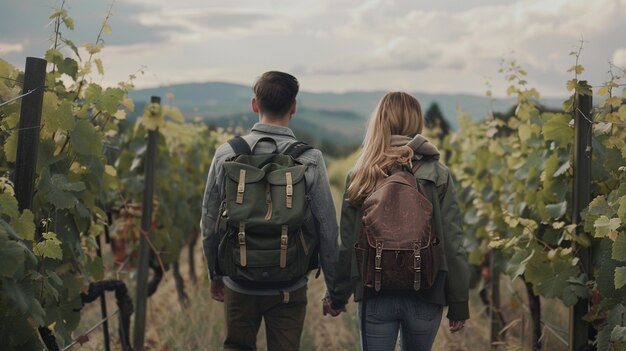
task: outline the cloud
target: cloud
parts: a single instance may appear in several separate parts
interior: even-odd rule
[[[623,69],[626,69],[626,48],[622,48],[615,50],[612,56],[612,58],[613,64]]]
[[[339,57],[332,57],[310,69],[311,73],[328,74],[351,74],[359,70],[363,73],[370,71],[405,69],[412,70],[443,69],[465,74],[478,70],[496,72],[499,67],[493,65],[514,52],[512,57],[529,71],[541,75],[549,73],[552,78],[557,71],[564,80],[566,76],[566,69],[574,63],[568,53],[578,47],[582,38],[584,47],[581,59],[594,81],[600,80],[599,76],[606,71],[606,61],[613,56],[621,60],[621,52],[613,54],[613,46],[622,39],[617,37],[626,31],[626,0],[600,0],[592,2],[577,0],[557,0],[553,1],[527,0],[512,2],[486,2],[481,6],[468,7],[461,10],[415,8],[415,3],[408,0],[371,0],[356,8],[350,15],[348,21],[327,31],[326,38],[361,43],[361,49]],[[551,84],[550,93],[554,93],[561,88],[561,82]]]
[[[397,89],[482,93],[488,80],[495,94],[505,91],[507,83],[497,71],[503,58],[515,59],[529,73],[528,82],[546,95],[565,94],[563,82],[571,76],[566,71],[575,61],[568,53],[577,49],[583,40],[581,62],[586,68],[583,78],[595,85],[606,80],[609,59],[617,64],[626,62],[623,35],[626,30],[626,0],[476,0],[456,2],[424,0],[240,0],[218,1],[194,0],[127,0],[116,2],[110,22],[113,32],[104,36],[105,48],[100,55],[105,65],[104,83],[114,83],[145,65],[147,73],[137,80],[138,87],[178,82],[218,80],[248,84],[262,71],[273,69],[295,72],[306,89],[343,91],[348,90]],[[13,48],[5,55],[12,62],[23,62],[23,56],[41,56],[50,45],[51,29],[45,27],[51,9],[33,0],[23,0],[3,5],[3,13],[11,14],[0,23],[0,43],[23,46],[19,53]],[[76,21],[76,31],[64,33],[78,45],[94,40],[110,3],[106,0],[94,1],[70,1],[70,14]]]
[[[20,43],[15,44],[13,43],[4,43],[0,42],[0,55],[5,55],[11,53],[21,53],[24,49],[24,45]]]
[[[152,26],[173,28],[177,31],[171,31],[167,36],[168,40],[173,41],[201,42],[209,38],[240,37],[283,31],[287,29],[284,23],[275,15],[261,11],[247,11],[239,9],[216,10],[208,9],[182,9],[176,10],[161,9],[154,11],[141,13],[138,18],[141,24],[148,27]]]

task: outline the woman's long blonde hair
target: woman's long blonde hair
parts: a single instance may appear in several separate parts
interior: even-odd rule
[[[386,176],[385,169],[394,164],[409,164],[413,156],[413,150],[407,146],[391,147],[391,135],[400,135],[412,137],[422,132],[423,124],[421,105],[415,97],[403,92],[392,92],[385,95],[380,101],[370,120],[360,154],[352,171],[350,183],[347,189],[347,198],[349,202],[358,204],[362,202],[368,194],[373,191],[377,181]]]

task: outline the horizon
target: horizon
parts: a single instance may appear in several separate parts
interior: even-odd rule
[[[173,86],[190,85],[223,84],[238,86],[250,88],[252,95],[252,84],[231,81],[219,80],[210,80],[206,81],[193,81],[181,82],[173,84],[167,84],[155,86],[135,87],[132,91],[148,90],[153,89],[166,89]],[[491,97],[484,94],[461,92],[431,92],[415,90],[405,91],[412,94],[417,94],[451,96],[463,96],[484,98],[505,99],[514,99],[514,96],[503,95],[499,95],[494,92]],[[356,93],[361,93],[365,94],[374,93],[386,93],[392,91],[383,89],[357,90],[334,91],[330,90],[310,90],[300,86],[299,93],[322,94],[333,94],[338,95]],[[567,99],[568,95],[564,94],[560,96],[541,96],[540,100],[546,99],[550,100],[557,99]]]

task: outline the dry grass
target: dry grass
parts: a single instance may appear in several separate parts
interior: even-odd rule
[[[178,302],[173,279],[168,273],[155,295],[149,300],[147,316],[146,345],[148,350],[220,350],[224,335],[223,304],[211,300],[208,293],[208,282],[201,278],[196,287],[186,282],[191,305],[184,310]],[[354,303],[348,304],[348,311],[336,318],[322,316],[321,298],[326,290],[322,279],[311,279],[308,291],[309,302],[301,346],[302,351],[323,350],[359,350],[358,322]],[[489,350],[489,320],[477,295],[477,291],[471,291],[470,309],[472,317],[461,332],[453,334],[449,332],[445,317],[438,333],[433,350],[440,351]],[[508,290],[508,282],[502,282],[503,310],[508,323],[515,320],[525,313],[516,298]],[[506,341],[499,349],[504,350],[521,350],[530,349],[528,344],[520,339],[528,339],[529,332],[528,325],[524,335],[521,331],[522,323],[509,330]],[[100,319],[99,304],[95,303],[86,307],[83,314],[83,324],[76,334],[77,336]],[[77,346],[73,349],[90,350],[103,350],[102,333],[100,328],[90,334],[90,341],[81,347]],[[563,309],[560,304],[544,302],[544,318],[564,317]],[[117,334],[117,321],[115,317],[110,326],[113,350],[120,349]],[[544,349],[555,350],[564,349],[555,339],[547,336]],[[266,351],[263,327],[259,333],[258,344],[259,350]],[[116,310],[112,296],[108,296],[108,305],[111,312]],[[203,267],[198,249],[196,256],[198,267]],[[551,320],[556,324],[567,322],[566,313],[563,321]],[[183,264],[181,268],[186,276],[187,265]],[[521,291],[513,284],[514,290]],[[524,322],[528,324],[528,316]]]
[[[199,246],[194,256],[200,277],[197,286],[193,286],[186,280],[187,292],[190,298],[190,306],[185,309],[179,304],[172,275],[167,272],[156,293],[148,302],[146,340],[146,349],[163,351],[176,350],[220,350],[224,333],[223,306],[209,298],[208,285]],[[358,322],[354,303],[349,303],[347,312],[336,318],[322,316],[321,300],[326,287],[321,279],[311,279],[308,291],[309,302],[301,346],[302,351],[323,350],[359,350]],[[489,338],[490,322],[485,313],[485,308],[478,297],[478,291],[470,291],[470,308],[471,318],[461,332],[451,334],[445,317],[440,327],[433,349],[437,351],[489,350]],[[505,335],[505,340],[497,349],[504,350],[530,350],[530,319],[519,301],[526,301],[525,290],[518,282],[511,282],[503,278],[501,284],[502,310],[507,324],[519,320]],[[561,334],[567,329],[568,311],[559,301],[542,300],[542,311],[544,320],[548,320]],[[99,304],[95,302],[83,309],[82,324],[74,335],[79,335],[101,319]],[[98,329],[89,335],[90,341],[82,346],[80,350],[103,350],[102,331]],[[568,349],[546,329],[542,349],[559,351]],[[114,317],[110,326],[113,350],[118,350],[117,321]],[[333,194],[336,210],[340,210],[342,191],[335,188]],[[259,350],[266,350],[264,331],[261,327],[257,343]],[[330,168],[336,182],[343,181],[346,172]],[[116,309],[112,294],[108,294],[108,304],[110,313]],[[187,258],[183,257],[181,268],[182,275],[187,277]],[[134,282],[135,277],[128,275],[121,277],[127,281]],[[109,253],[105,253],[104,262],[111,262]]]

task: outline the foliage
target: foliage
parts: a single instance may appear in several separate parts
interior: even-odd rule
[[[79,323],[81,305],[80,290],[91,281],[103,279],[102,260],[96,256],[95,236],[102,232],[106,217],[102,194],[116,181],[106,170],[109,166],[103,152],[111,137],[117,133],[117,122],[126,112],[125,100],[129,86],[103,88],[90,81],[90,73],[96,52],[88,47],[102,47],[102,40],[99,35],[95,43],[84,46],[89,52],[89,59],[81,60],[78,48],[68,39],[61,36],[60,27],[73,28],[73,21],[62,7],[51,15],[55,30],[54,46],[45,53],[50,69],[46,77],[39,145],[37,153],[35,195],[32,208],[19,213],[13,209],[17,206],[15,198],[5,192],[0,199],[1,207],[5,210],[3,246],[10,250],[11,255],[2,255],[2,265],[9,267],[16,263],[22,263],[18,269],[7,268],[7,275],[3,278],[0,298],[7,312],[3,314],[0,340],[10,348],[34,348],[39,342],[37,326],[49,326],[61,345],[66,345],[71,339],[71,332]],[[3,158],[6,163],[15,163],[19,103],[3,108]],[[23,74],[2,60],[0,70],[19,81],[23,80]],[[64,56],[63,49],[70,49],[70,56]],[[19,89],[19,82],[11,92]]]
[[[158,132],[154,203],[152,243],[159,254],[161,262],[167,265],[178,260],[182,247],[190,242],[193,234],[199,232],[200,212],[206,177],[214,151],[229,136],[221,130],[210,130],[199,121],[185,123],[181,114],[174,107],[150,104],[145,107],[144,114],[120,141],[120,153],[116,164],[122,196],[115,206],[121,215],[114,223],[114,237],[126,240],[130,245],[126,248],[131,251],[135,249],[141,232],[138,212],[131,209],[140,207],[144,186],[144,167],[147,132],[152,131]]]
[[[99,75],[103,75],[103,65],[97,55],[104,47],[103,34],[111,31],[105,18],[96,41],[79,49],[61,33],[61,28],[73,29],[73,21],[62,6],[50,16],[54,27],[54,45],[44,56],[49,63],[46,79],[36,170],[35,194],[32,208],[19,212],[11,181],[0,177],[0,335],[0,344],[9,349],[41,349],[38,327],[49,327],[61,348],[72,340],[71,333],[79,323],[82,304],[80,294],[90,283],[104,278],[102,259],[96,255],[97,244],[96,237],[109,225],[108,218],[113,208],[127,201],[140,203],[143,181],[142,165],[145,152],[145,136],[148,129],[159,131],[159,160],[156,178],[158,204],[158,226],[153,235],[153,241],[167,263],[177,259],[182,246],[198,225],[205,176],[216,144],[221,141],[219,132],[209,132],[207,127],[197,122],[189,124],[175,107],[149,105],[144,117],[132,128],[125,123],[125,116],[134,110],[134,102],[128,98],[128,92],[133,86],[134,74],[116,87],[102,87],[92,81],[94,65]],[[0,130],[0,165],[5,172],[11,172],[15,165],[19,117],[19,102],[2,106]],[[20,94],[24,74],[0,59],[0,76],[11,79],[0,81],[0,102]]]
[[[493,249],[501,252],[499,265],[512,278],[519,277],[532,284],[534,293],[543,297],[560,299],[566,306],[573,306],[580,298],[589,298],[593,293],[599,296],[598,302],[586,317],[595,323],[605,319],[607,313],[625,302],[626,262],[626,143],[626,106],[615,91],[624,75],[623,70],[596,92],[603,100],[588,118],[593,118],[593,159],[592,201],[588,209],[583,212],[583,224],[580,231],[573,222],[572,204],[573,194],[573,115],[577,96],[591,94],[591,88],[586,81],[577,79],[583,68],[578,62],[569,70],[576,76],[566,84],[573,96],[564,103],[562,112],[542,112],[536,101],[540,94],[525,81],[526,72],[513,61],[500,70],[511,84],[506,93],[518,97],[514,114],[505,118],[497,116],[482,122],[474,122],[465,116],[461,116],[459,132],[448,138],[446,145],[451,155],[449,164],[457,178],[460,202],[463,210],[465,226],[470,236],[467,243],[470,250],[470,262],[478,266]],[[577,252],[591,246],[594,253],[594,272],[584,272]],[[622,325],[620,320],[618,324],[606,326],[600,333],[598,342],[608,342],[612,330]],[[577,59],[581,52],[572,52]]]

